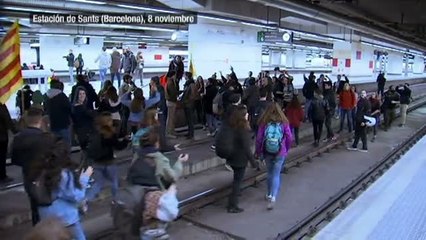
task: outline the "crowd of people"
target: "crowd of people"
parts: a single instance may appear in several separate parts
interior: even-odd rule
[[[338,75],[335,84],[328,76],[320,75],[318,79],[312,71],[307,78],[301,92],[304,98],[304,109],[297,89],[293,85],[293,78],[288,72],[275,69],[274,73],[261,72],[256,79],[251,72],[241,85],[232,66],[230,74],[218,78],[215,73],[205,81],[200,75],[195,80],[190,72],[183,72],[182,59],[177,56],[172,63],[163,85],[159,77],[153,77],[149,84],[149,92],[145,98],[141,82],[139,87],[135,83],[131,74],[125,74],[118,90],[111,81],[104,79],[102,89],[97,94],[85,75],[79,74],[69,97],[64,92],[64,83],[52,79],[48,92],[39,99],[21,94],[25,99],[21,100],[22,116],[19,127],[14,125],[5,105],[0,104],[0,123],[1,167],[0,177],[3,182],[10,181],[5,170],[9,130],[16,133],[12,146],[12,163],[22,167],[25,188],[31,204],[32,220],[35,226],[41,219],[59,218],[75,240],[86,239],[80,223],[80,215],[85,213],[107,182],[111,187],[112,204],[117,203],[119,196],[119,177],[116,152],[129,147],[133,153],[133,160],[128,170],[127,181],[129,185],[153,188],[163,194],[177,182],[182,173],[182,163],[189,159],[189,154],[181,154],[173,165],[163,152],[177,150],[177,146],[170,146],[169,140],[177,138],[175,128],[177,108],[183,109],[188,130],[186,137],[190,140],[194,139],[195,123],[201,124],[209,137],[215,137],[215,143],[212,148],[218,156],[226,159],[228,169],[233,171],[233,185],[227,208],[229,213],[243,212],[238,203],[238,197],[245,171],[249,163],[253,168],[260,169],[260,164],[265,162],[267,173],[267,191],[265,197],[268,209],[272,210],[278,196],[280,184],[280,174],[290,148],[300,144],[299,129],[302,123],[311,122],[313,127],[313,144],[316,148],[322,142],[334,141],[339,133],[343,131],[346,118],[348,133],[354,131],[354,141],[348,150],[357,150],[358,141],[362,141],[362,151],[367,153],[367,125],[373,128],[373,142],[376,137],[380,119],[380,114],[384,114],[383,130],[389,129],[395,116],[395,108],[399,103],[401,110],[401,126],[405,125],[407,108],[411,98],[411,91],[408,84],[397,86],[389,86],[389,91],[383,92],[380,84],[377,92],[369,96],[365,90],[358,92],[355,86],[351,86],[347,77]],[[81,159],[73,159],[70,150],[73,142],[77,142],[81,149]],[[336,118],[340,118],[340,129],[335,135],[332,122]],[[179,88],[181,79],[185,80],[184,89]],[[326,136],[322,138],[324,123],[326,128]],[[105,78],[105,74],[101,70],[100,78]],[[21,91],[31,91],[26,87]],[[255,147],[252,152],[253,138]],[[371,117],[375,119],[372,125]],[[148,218],[144,212],[144,219]]]

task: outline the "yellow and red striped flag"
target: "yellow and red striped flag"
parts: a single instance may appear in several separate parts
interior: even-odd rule
[[[15,22],[1,41],[0,44],[0,102],[5,104],[12,94],[14,94],[23,84],[23,80],[21,71],[20,54],[20,47],[19,26],[18,22]]]

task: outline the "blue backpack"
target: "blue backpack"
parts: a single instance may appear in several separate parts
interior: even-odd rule
[[[264,148],[266,152],[266,153],[273,154],[277,154],[279,153],[281,149],[281,145],[283,138],[283,134],[282,127],[280,123],[268,123],[265,129]]]

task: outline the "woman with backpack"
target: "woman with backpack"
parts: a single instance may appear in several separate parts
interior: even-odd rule
[[[272,210],[277,198],[281,180],[280,177],[281,171],[285,161],[285,159],[291,146],[292,136],[288,120],[287,119],[280,107],[277,103],[274,103],[269,106],[259,120],[259,127],[256,139],[256,150],[255,154],[267,164],[267,191],[266,198],[269,202],[267,206],[268,210]]]
[[[44,133],[39,141],[43,141],[43,147],[38,153],[30,172],[29,179],[32,183],[28,190],[38,204],[38,211],[40,215],[40,221],[54,217],[59,218],[64,225],[69,229],[74,239],[79,240],[85,240],[86,238],[80,222],[78,205],[84,200],[86,189],[89,179],[94,170],[90,167],[83,171],[77,171],[78,165],[72,162],[67,144],[59,140],[54,136],[48,133]]]
[[[89,201],[94,199],[103,187],[105,181],[111,182],[111,192],[113,201],[115,200],[118,188],[119,181],[118,174],[118,167],[114,157],[114,150],[122,150],[126,148],[129,141],[125,138],[120,140],[113,124],[112,115],[108,112],[103,112],[97,117],[95,125],[96,132],[92,136],[88,145],[87,156],[94,164],[94,176],[95,182],[88,192],[87,197]]]

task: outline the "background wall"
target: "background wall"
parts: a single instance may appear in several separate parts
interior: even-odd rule
[[[200,18],[199,24],[194,24],[189,26],[189,38],[188,36],[189,57],[193,62],[196,71],[196,75],[200,75],[204,77],[211,76],[213,73],[221,71],[225,74],[230,72],[228,71],[232,65],[239,79],[247,76],[248,71],[252,71],[257,74],[261,69],[261,55],[262,49],[261,44],[257,43],[257,28],[227,25],[217,25],[212,23],[204,22]]]
[[[362,43],[353,43],[352,45],[351,58],[351,66],[349,74],[351,76],[372,76],[373,74],[374,66],[373,68],[374,58],[374,48],[370,46],[361,44]],[[372,65],[370,67],[370,61],[372,61]]]
[[[424,73],[425,68],[424,59],[425,58],[421,57],[415,56],[413,66],[413,73],[417,74]]]
[[[68,55],[70,49],[74,50],[72,51],[76,58],[80,52],[82,54],[85,65],[83,68],[98,69],[98,63],[94,62],[97,57],[100,53],[103,46],[103,38],[90,38],[90,45],[79,45],[81,46],[74,45],[74,37],[64,37],[44,36],[40,36],[39,40],[40,42],[40,64],[44,65],[44,69],[54,69],[55,71],[62,70],[68,70],[67,61],[62,57]]]
[[[26,63],[27,65],[34,64],[36,65],[37,61],[37,56],[36,51],[35,49],[31,49],[30,44],[31,43],[21,43],[20,50],[21,65],[23,65],[23,63]]]
[[[403,73],[403,54],[398,52],[392,52],[388,51],[389,53],[388,58],[387,69],[386,67],[387,74],[398,75],[404,74]]]

